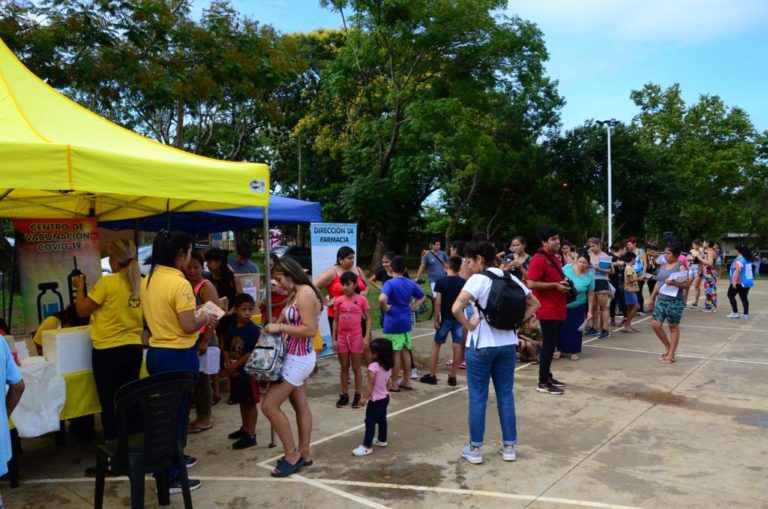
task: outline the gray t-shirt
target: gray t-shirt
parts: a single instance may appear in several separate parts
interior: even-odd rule
[[[681,270],[681,265],[679,262],[672,265],[670,269],[665,261],[664,265],[660,266],[657,271],[655,278],[658,285],[663,285],[670,275]],[[678,287],[677,298],[678,300],[682,300],[684,297],[684,290]],[[662,296],[668,298],[670,297]]]
[[[235,274],[246,274],[259,273],[259,269],[257,265],[251,260],[246,260],[245,263],[241,264],[238,262],[237,258],[229,259],[229,264]]]
[[[436,255],[431,249],[422,259],[422,264],[426,266],[428,275],[431,283],[435,282],[442,277],[446,275],[443,267],[448,258],[447,254],[443,251],[439,251]]]
[[[595,259],[590,256],[591,262],[597,264],[602,265],[601,268],[606,269],[611,269],[612,256],[605,253],[602,253]],[[593,267],[591,267],[591,271],[593,274],[595,280],[608,280],[609,278],[608,274],[598,271]]]

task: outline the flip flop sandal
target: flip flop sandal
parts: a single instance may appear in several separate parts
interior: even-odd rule
[[[276,467],[276,471],[272,470],[271,474],[272,477],[281,478],[287,477],[298,472],[305,465],[303,458],[300,457],[296,464],[292,464],[284,458],[278,459]]]
[[[401,390],[400,388],[391,388],[390,387],[389,392],[394,392],[398,393],[402,391]]]
[[[213,425],[211,425],[207,427],[196,426],[192,426],[188,427],[187,432],[187,434],[196,434],[204,432],[209,430],[213,428]]]
[[[303,466],[305,467],[309,467],[309,466],[313,465],[314,461],[311,459],[309,460],[304,460]]]
[[[399,389],[409,391],[413,390],[413,387],[411,386],[406,386],[402,384],[400,384],[398,385]]]

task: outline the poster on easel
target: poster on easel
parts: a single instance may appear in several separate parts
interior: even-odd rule
[[[77,219],[13,219],[15,233],[23,304],[25,333],[33,333],[46,317],[61,311],[74,302],[76,297],[73,279],[80,274],[86,274],[86,289],[94,284],[101,275],[99,238],[97,218],[81,218]]]
[[[312,272],[314,280],[324,271],[335,264],[338,249],[343,246],[351,247],[357,255],[357,224],[323,223],[310,223],[310,236],[312,256]],[[332,349],[331,331],[328,321],[327,310],[324,306],[319,323],[319,327],[323,342],[323,349],[317,356],[335,355]]]

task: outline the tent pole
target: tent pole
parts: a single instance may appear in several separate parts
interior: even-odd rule
[[[265,262],[265,292],[267,315],[267,323],[272,322],[271,278],[270,257],[269,227],[268,206],[264,205],[263,208],[263,232],[264,240]],[[270,424],[270,436],[271,440],[268,446],[270,448],[276,447],[274,427]]]
[[[267,323],[272,322],[272,310],[271,287],[270,251],[269,225],[268,210],[268,206],[263,206],[263,230],[265,259],[265,286],[264,284],[267,310]]]
[[[9,329],[8,333],[12,334],[13,303],[14,289],[16,284],[17,272],[18,241],[17,240],[14,244],[11,275],[10,294],[8,313],[8,325]]]

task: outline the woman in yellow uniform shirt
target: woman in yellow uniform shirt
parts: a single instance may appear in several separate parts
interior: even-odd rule
[[[140,295],[141,273],[136,259],[137,251],[133,241],[126,239],[115,239],[107,247],[112,274],[103,276],[98,280],[86,295],[84,291],[84,280],[82,276],[74,280],[77,293],[76,307],[79,317],[90,317],[90,333],[93,344],[92,357],[93,371],[102,412],[102,422],[105,441],[116,437],[116,427],[114,409],[114,395],[122,385],[138,379],[142,362],[141,334],[143,329]]]
[[[189,371],[198,376],[199,370],[199,362],[196,344],[201,326],[215,328],[217,320],[204,312],[197,316],[195,312],[196,300],[192,286],[183,273],[191,257],[192,247],[192,238],[181,232],[172,232],[160,231],[154,240],[152,256],[153,265],[149,275],[142,282],[141,302],[145,318],[151,333],[147,355],[147,369],[151,375],[172,371]],[[172,493],[180,492],[180,486],[175,477],[176,471],[172,468],[169,476],[171,483],[170,488]],[[199,480],[189,479],[190,489],[196,489],[201,485]],[[184,422],[180,425],[179,434],[183,432],[188,423]],[[187,416],[188,409],[184,407],[183,412]],[[195,462],[188,458],[188,465]]]

